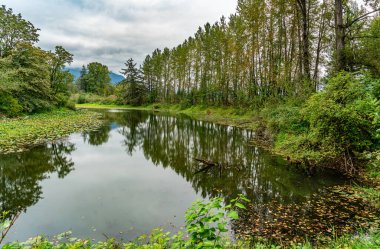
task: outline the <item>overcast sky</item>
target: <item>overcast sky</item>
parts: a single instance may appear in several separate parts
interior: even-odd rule
[[[195,33],[198,27],[203,26],[206,22],[215,23],[222,15],[227,16],[235,12],[237,0],[1,0],[0,4],[13,9],[14,13],[21,13],[23,17],[34,24],[34,26],[41,29],[39,46],[46,50],[53,50],[56,45],[61,45],[74,54],[74,61],[71,66],[76,67],[95,61],[108,65],[111,70],[118,72],[128,58],[132,57],[139,63],[156,48],[173,47],[181,43],[187,38]]]

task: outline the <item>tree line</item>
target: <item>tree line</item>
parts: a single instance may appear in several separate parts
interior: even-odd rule
[[[128,69],[124,73],[133,83],[137,80],[140,91],[134,91],[133,98],[143,99],[138,104],[155,102],[178,103],[190,106],[198,104],[207,105],[258,106],[270,100],[277,99],[306,97],[317,91],[324,82],[325,76],[333,75],[342,70],[350,71],[369,70],[375,77],[380,75],[379,32],[380,28],[379,1],[366,1],[366,6],[361,6],[355,1],[329,0],[239,0],[236,14],[231,15],[228,20],[224,17],[214,24],[207,23],[204,27],[200,27],[196,33],[174,48],[157,49],[146,57],[140,69],[140,74],[136,76],[136,68],[131,70],[130,61],[126,64]]]

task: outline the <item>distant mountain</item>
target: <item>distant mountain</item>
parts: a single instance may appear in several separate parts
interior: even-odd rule
[[[124,79],[124,77],[118,74],[111,72],[110,72],[109,76],[110,76],[112,84],[115,85]],[[74,77],[75,82],[80,76],[80,74],[81,68],[68,68],[68,70]]]

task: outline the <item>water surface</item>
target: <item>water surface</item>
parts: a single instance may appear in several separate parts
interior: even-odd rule
[[[76,237],[101,240],[108,236],[113,236],[123,240],[129,240],[142,233],[147,233],[158,226],[174,232],[184,224],[183,214],[195,199],[223,196],[226,200],[236,197],[237,193],[243,193],[255,203],[267,203],[274,201],[281,203],[296,203],[309,198],[322,187],[336,184],[342,181],[331,175],[321,175],[311,178],[291,169],[287,162],[252,145],[253,132],[242,129],[194,120],[185,116],[171,116],[140,111],[102,111],[106,123],[101,129],[80,134],[73,134],[65,140],[37,147],[28,152],[0,156],[0,208],[14,213],[22,213],[4,241],[24,240],[39,234],[50,236],[71,230]],[[210,160],[224,167],[214,167],[206,171],[198,172],[205,166],[193,159]]]

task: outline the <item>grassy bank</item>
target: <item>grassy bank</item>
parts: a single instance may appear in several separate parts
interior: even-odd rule
[[[74,111],[63,109],[45,113],[11,119],[6,119],[0,120],[0,153],[4,153],[21,152],[39,144],[60,139],[74,132],[78,132],[98,127],[101,124],[100,115],[94,112],[84,111]]]
[[[137,110],[142,110],[158,112],[169,113],[174,115],[179,114],[185,114],[191,117],[199,120],[208,121],[220,124],[231,125],[238,127],[254,129],[258,127],[259,121],[258,117],[257,112],[251,110],[243,109],[220,107],[213,107],[195,106],[188,108],[183,108],[179,105],[157,104],[139,106],[121,105],[109,104],[89,103],[84,104],[77,104],[75,108],[82,109],[80,108],[89,109],[114,109]]]

